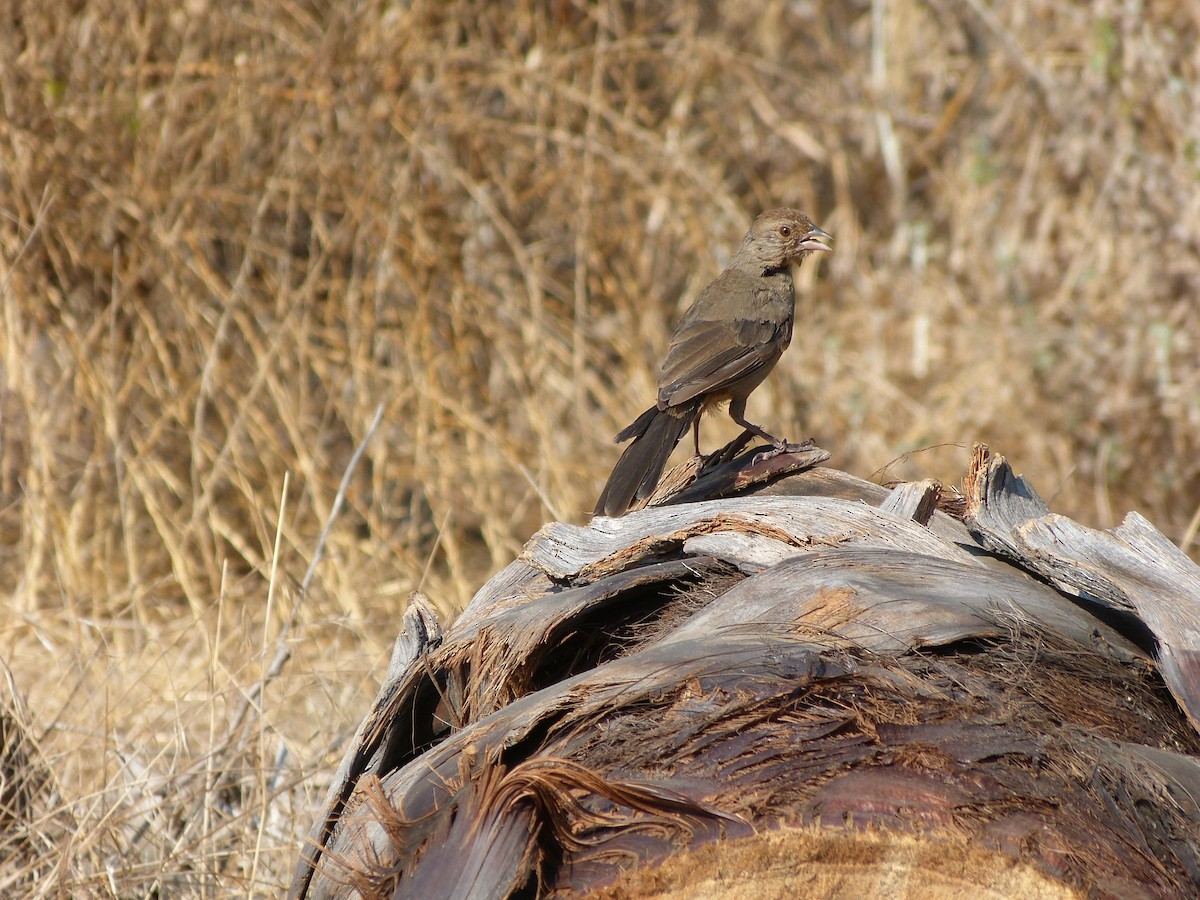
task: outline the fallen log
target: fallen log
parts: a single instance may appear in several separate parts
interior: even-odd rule
[[[340,767],[296,870],[293,897],[651,896],[680,888],[713,897],[734,886],[803,884],[806,897],[886,892],[917,897],[965,885],[1030,895],[1188,896],[1200,890],[1200,569],[1140,516],[1102,533],[1054,515],[1004,460],[978,448],[964,484],[965,504],[946,503],[938,484],[902,485],[890,491],[832,470],[811,467],[826,455],[812,447],[801,458],[761,460],[750,450],[697,478],[675,476],[646,509],[581,527],[552,522],[533,537],[517,560],[487,583],[444,635],[426,603],[413,601],[385,683]]]

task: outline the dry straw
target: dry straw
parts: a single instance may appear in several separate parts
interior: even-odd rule
[[[5,613],[0,656],[11,669],[8,770],[31,780],[0,845],[0,894],[224,896],[277,894],[339,746],[372,692],[409,591],[420,587],[449,614],[547,518],[581,519],[617,455],[608,438],[653,396],[654,366],[677,314],[723,263],[757,210],[799,204],[837,237],[837,253],[804,271],[794,346],[751,403],[751,418],[794,438],[817,437],[841,469],[882,478],[958,477],[972,440],[986,440],[1033,477],[1058,510],[1103,526],[1135,507],[1195,553],[1200,510],[1200,196],[1198,22],[1185,5],[1052,2],[577,3],[171,3],[10,3],[0,30],[0,588]],[[343,477],[381,402],[385,417],[352,476],[310,592],[288,637],[293,655],[279,677],[261,686]],[[708,440],[732,437],[715,419]]]

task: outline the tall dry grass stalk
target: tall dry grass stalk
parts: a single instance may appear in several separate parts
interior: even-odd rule
[[[800,319],[792,349],[751,403],[751,417],[796,438],[815,436],[842,469],[883,478],[960,475],[970,441],[985,440],[1012,458],[1065,513],[1104,526],[1136,507],[1195,552],[1200,510],[1200,257],[1200,23],[1185,4],[928,2],[412,3],[9,2],[0,9],[0,590],[6,612],[0,655],[12,672],[9,712],[31,787],[0,850],[0,892],[10,895],[276,894],[330,766],[382,668],[408,592],[420,586],[449,614],[548,517],[583,518],[617,454],[608,438],[652,398],[656,363],[676,315],[723,263],[757,210],[799,204],[837,237],[837,253],[802,273]],[[381,402],[384,422],[364,450],[303,607],[297,589],[348,464]],[[259,692],[282,634],[294,656]],[[731,425],[714,419],[706,440],[732,437]]]

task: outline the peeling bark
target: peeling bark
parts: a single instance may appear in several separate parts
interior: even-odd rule
[[[965,482],[963,522],[938,509],[941,486],[927,482],[887,491],[834,470],[800,469],[826,457],[814,447],[798,458],[762,466],[750,450],[697,480],[690,471],[663,480],[671,494],[619,519],[596,518],[587,528],[552,522],[535,535],[516,562],[490,580],[439,642],[418,604],[404,622],[407,639],[339,771],[293,883],[292,897],[376,896],[467,897],[545,896],[602,889],[631,870],[797,828],[935,842],[1005,859],[1083,893],[1177,897],[1200,891],[1200,569],[1136,513],[1111,532],[1097,532],[1050,513],[1028,482],[981,449]],[[702,500],[705,483],[715,492],[748,494]]]

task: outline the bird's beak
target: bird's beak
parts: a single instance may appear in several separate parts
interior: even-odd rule
[[[833,240],[832,236],[820,228],[814,225],[805,236],[804,240],[800,243],[799,248],[804,250],[832,252],[833,248],[824,242]]]

